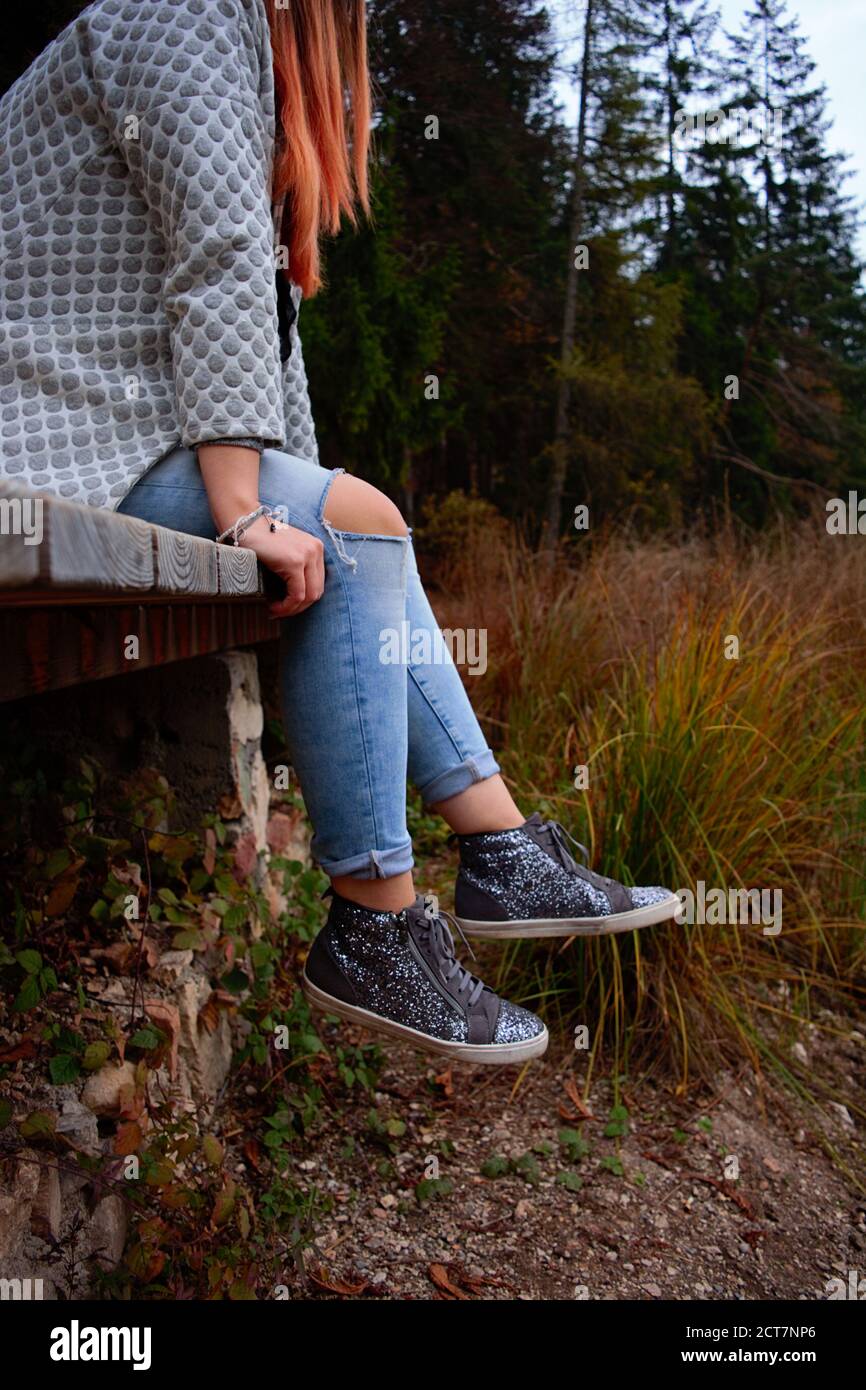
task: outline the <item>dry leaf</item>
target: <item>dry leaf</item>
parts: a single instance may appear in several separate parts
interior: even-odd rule
[[[573,1078],[569,1077],[564,1084],[564,1091],[582,1119],[595,1120],[591,1110],[583,1100],[579,1093],[575,1082]]]
[[[179,1013],[177,1008],[160,1000],[145,1001],[144,1005],[146,1013],[158,1026],[169,1034],[170,1042],[170,1073],[172,1081],[176,1078],[178,1069],[178,1047],[181,1028]]]
[[[134,1121],[130,1121],[118,1127],[113,1148],[115,1153],[123,1156],[135,1153],[143,1143],[143,1135],[139,1124]]]
[[[70,905],[73,899],[79,883],[78,873],[67,870],[61,878],[56,881],[47,898],[45,905],[45,916],[50,917],[61,915]]]
[[[308,1269],[307,1274],[310,1282],[323,1291],[348,1297],[359,1296],[370,1286],[368,1281],[364,1280],[356,1284],[351,1284],[343,1280],[329,1276],[323,1270]]]
[[[19,1043],[0,1050],[0,1065],[31,1058],[36,1055],[39,1049],[38,1044],[33,1038],[28,1035],[23,1037]]]
[[[213,828],[207,828],[205,835],[205,841],[206,847],[202,862],[204,868],[209,875],[213,874],[215,867],[216,836]]]
[[[436,1084],[442,1087],[445,1097],[450,1100],[453,1096],[453,1092],[452,1069],[450,1068],[435,1077]]]
[[[429,1273],[432,1280],[438,1289],[455,1299],[467,1301],[469,1296],[450,1280],[448,1267],[434,1263],[429,1266]]]
[[[243,1153],[253,1168],[257,1171],[261,1171],[261,1158],[259,1146],[255,1139],[248,1139],[243,1146]]]

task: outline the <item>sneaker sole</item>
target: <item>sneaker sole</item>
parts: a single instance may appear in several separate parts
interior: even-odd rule
[[[672,894],[659,902],[625,912],[594,918],[547,918],[506,921],[476,921],[458,917],[461,927],[467,935],[490,939],[547,938],[581,936],[603,936],[640,929],[671,919],[680,906],[680,898]]]
[[[372,1032],[407,1043],[423,1051],[474,1065],[518,1065],[541,1055],[548,1049],[549,1035],[546,1026],[538,1036],[520,1042],[504,1044],[472,1044],[442,1040],[331,996],[314,985],[303,972],[302,989],[310,1005],[321,1012],[333,1015],[362,1026]]]

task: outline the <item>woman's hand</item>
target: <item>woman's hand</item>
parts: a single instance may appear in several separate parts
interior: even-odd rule
[[[284,618],[296,615],[321,598],[325,583],[324,547],[319,539],[302,530],[281,522],[273,533],[266,518],[262,516],[242,536],[240,544],[254,551],[261,563],[274,573],[285,583],[286,597],[272,604],[269,610],[272,618]]]
[[[317,538],[299,529],[281,522],[273,533],[266,518],[261,516],[240,538],[240,544],[254,551],[263,565],[274,573],[286,584],[286,597],[270,605],[270,615],[275,618],[291,617],[309,607],[323,595],[325,574],[323,545]],[[223,443],[201,445],[196,453],[218,535],[240,518],[258,509],[259,453],[253,448]]]

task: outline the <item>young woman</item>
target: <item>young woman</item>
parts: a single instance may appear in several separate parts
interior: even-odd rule
[[[380,659],[382,630],[429,629],[432,644],[442,643],[418,574],[408,530],[394,503],[363,480],[319,467],[297,322],[300,298],[320,289],[319,240],[368,205],[366,167],[371,119],[363,0],[96,0],[32,65],[0,102],[0,435],[5,476],[25,486],[250,548],[285,587],[270,611],[280,620],[282,699],[289,747],[315,833],[312,852],[333,883],[330,917],[308,956],[304,985],[312,1004],[446,1056],[476,1062],[513,1063],[544,1052],[548,1033],[538,1017],[500,998],[458,962],[444,914],[415,892],[405,810],[407,774],[460,838],[455,913],[464,933],[502,938],[625,931],[671,917],[678,901],[663,888],[625,888],[576,862],[561,826],[517,809],[451,663],[396,664]]]

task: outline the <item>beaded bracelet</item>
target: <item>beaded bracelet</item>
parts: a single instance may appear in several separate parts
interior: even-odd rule
[[[238,518],[233,524],[217,537],[217,543],[224,542],[230,535],[232,539],[232,544],[237,547],[240,539],[256,520],[263,516],[268,519],[271,532],[275,532],[281,520],[266,505],[262,505],[253,511]]]

